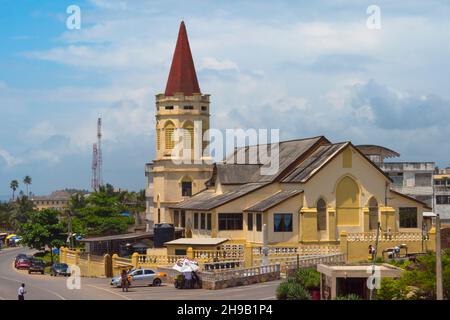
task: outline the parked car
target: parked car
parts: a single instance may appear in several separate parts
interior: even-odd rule
[[[135,286],[143,285],[147,285],[160,286],[164,282],[166,282],[167,274],[160,272],[156,272],[151,269],[143,268],[141,269],[133,269],[128,272],[128,278],[130,282],[130,285],[137,285]],[[117,287],[121,287],[121,275],[114,277],[111,281],[111,285]]]
[[[19,269],[29,269],[31,265],[31,259],[27,257],[23,257],[25,258],[19,258],[15,265],[16,268]]]
[[[27,255],[22,253],[23,254],[18,254],[15,258],[14,263],[14,267],[17,268],[17,264],[19,260],[23,258],[27,258]]]
[[[67,264],[63,263],[54,263],[51,268],[50,276],[56,276],[60,275],[65,276],[69,276],[70,274],[69,266]]]
[[[43,260],[37,259],[32,259],[31,262],[31,264],[28,270],[29,275],[30,274],[34,272],[38,272],[42,274],[44,274],[45,268],[45,263]]]

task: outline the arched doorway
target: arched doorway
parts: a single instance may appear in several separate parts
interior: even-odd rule
[[[359,225],[360,192],[357,184],[350,176],[345,176],[338,184],[336,188],[336,200],[337,222],[337,226],[355,226]]]

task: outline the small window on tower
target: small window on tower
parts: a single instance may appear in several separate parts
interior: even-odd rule
[[[184,110],[192,110],[195,108],[191,105],[186,105],[188,106],[184,106]]]
[[[202,106],[201,109],[203,111],[207,111],[207,107],[206,106]]]
[[[182,196],[191,196],[192,194],[192,182],[190,181],[183,181],[182,184]]]
[[[174,106],[165,106],[165,109],[168,110],[173,110],[174,108]]]

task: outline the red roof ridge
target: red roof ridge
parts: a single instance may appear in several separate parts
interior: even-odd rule
[[[178,92],[191,97],[194,93],[201,94],[200,88],[198,82],[195,68],[189,44],[185,23],[182,21],[180,25],[177,41],[173,57],[165,92],[165,96],[172,96]]]

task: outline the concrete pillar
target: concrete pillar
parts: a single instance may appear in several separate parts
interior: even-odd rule
[[[370,211],[368,207],[364,207],[363,210],[363,232],[368,232],[370,231],[369,227],[370,227],[369,223],[370,217]]]
[[[426,248],[428,251],[432,251],[435,252],[436,250],[436,228],[434,227],[432,227],[428,233],[429,237],[428,241],[426,243]]]
[[[263,230],[263,252],[262,261],[262,265],[265,266],[269,264],[269,260],[268,253],[269,250],[268,245],[268,229],[267,224],[264,224],[263,227],[262,232]]]
[[[329,239],[330,241],[334,241],[337,239],[336,232],[336,213],[335,209],[328,209],[328,227]]]
[[[134,268],[138,268],[139,260],[138,262],[139,258],[138,260],[139,254],[136,252],[134,252],[131,257],[131,262]]]
[[[337,280],[335,276],[332,276],[331,279],[331,300],[334,300],[336,298],[337,292]]]
[[[119,258],[118,254],[113,254],[112,259],[112,271],[113,273],[116,268],[116,259]]]
[[[244,267],[247,268],[251,268],[253,265],[253,247],[250,243],[246,243],[244,250]]]
[[[342,231],[340,234],[340,252],[346,255],[346,261],[348,261],[349,260],[348,249],[347,233],[346,231]]]
[[[92,276],[91,260],[91,255],[89,254],[87,254],[87,275],[85,275],[89,277]]]
[[[65,247],[61,247],[60,249],[59,260],[60,263],[66,263],[66,252]]]
[[[112,269],[112,264],[111,257],[109,254],[105,254],[103,260],[104,268],[104,272],[106,277],[111,277],[113,276]]]
[[[195,259],[194,258],[194,251],[192,247],[188,247],[187,252],[187,258],[191,260]]]

